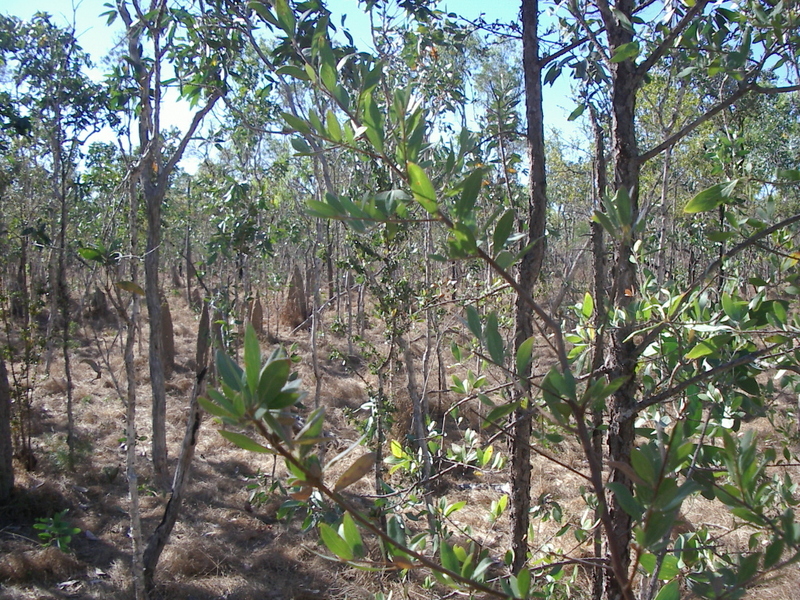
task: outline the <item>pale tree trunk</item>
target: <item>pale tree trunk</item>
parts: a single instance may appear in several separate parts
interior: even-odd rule
[[[543,262],[545,247],[544,238],[547,202],[542,97],[542,85],[538,30],[539,0],[522,0],[523,49],[523,65],[525,86],[528,148],[530,163],[529,187],[530,191],[528,221],[528,243],[535,242],[522,258],[519,265],[518,282],[527,297],[531,296]],[[530,501],[531,463],[530,437],[532,430],[532,411],[529,407],[517,409],[514,414],[511,463],[512,485],[511,510],[512,528],[513,572],[518,573],[527,562]],[[518,295],[516,301],[515,332],[515,350],[533,334],[532,321],[532,308],[523,295]],[[527,395],[529,367],[518,376]]]
[[[124,0],[116,0],[119,14],[126,27],[128,47],[127,59],[133,68],[138,86],[140,106],[138,120],[140,156],[135,171],[146,204],[148,226],[145,256],[145,292],[150,324],[149,345],[149,363],[152,393],[152,453],[156,481],[162,487],[167,487],[166,396],[162,338],[161,305],[159,295],[159,253],[161,241],[161,210],[168,187],[168,180],[203,119],[221,96],[220,90],[213,90],[205,101],[205,105],[193,115],[191,123],[168,160],[162,154],[160,119],[160,110],[162,95],[161,61],[164,54],[161,35],[164,31],[162,24],[140,23],[144,16],[134,1],[137,19],[133,19]],[[141,44],[142,31],[145,26],[150,28],[153,57],[146,65]],[[154,0],[151,7],[161,13],[166,9],[166,0]]]
[[[205,392],[205,378],[209,353],[210,335],[208,304],[204,303],[198,330],[196,353],[196,378],[190,402],[187,426],[172,485],[171,495],[161,521],[149,539],[143,555],[143,570],[145,587],[149,594],[154,588],[156,567],[161,554],[177,521],[185,492],[189,481],[190,469],[198,439],[198,435],[202,417],[198,400]]]
[[[133,293],[131,312],[127,314],[124,303],[120,297],[119,306],[120,318],[124,318],[127,329],[124,357],[127,385],[126,408],[126,471],[129,495],[129,513],[131,521],[132,555],[132,570],[136,600],[147,600],[143,564],[143,542],[138,491],[138,478],[136,468],[136,444],[137,436],[135,420],[136,416],[137,391],[136,372],[134,357],[134,349],[136,341],[136,329],[139,316],[140,305],[139,296]],[[132,257],[137,255],[138,235],[138,198],[134,183],[132,179],[129,184],[130,214],[130,245]],[[130,264],[130,277],[133,284],[138,285],[138,265],[136,259],[132,258]]]

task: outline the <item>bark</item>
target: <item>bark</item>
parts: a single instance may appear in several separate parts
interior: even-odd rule
[[[519,266],[518,283],[527,296],[531,295],[543,261],[545,248],[544,238],[547,201],[542,96],[542,81],[539,51],[538,24],[539,9],[538,0],[522,0],[523,49],[523,62],[527,124],[527,141],[530,163],[529,187],[530,191],[528,221],[528,243],[535,242],[522,258]],[[512,547],[514,558],[512,569],[515,573],[519,572],[527,562],[530,497],[531,465],[530,439],[532,428],[532,410],[528,404],[514,412],[511,467],[512,481],[511,513],[512,525]],[[515,350],[533,334],[532,321],[532,308],[521,293],[516,300],[515,333]],[[518,374],[525,394],[529,393],[527,379],[530,373],[529,367],[527,372]]]
[[[171,495],[166,507],[161,521],[149,539],[143,554],[143,568],[145,587],[149,592],[153,590],[155,582],[154,577],[158,561],[178,518],[189,478],[191,464],[196,447],[201,419],[201,414],[198,399],[204,392],[204,378],[207,370],[210,336],[208,305],[204,305],[199,325],[196,354],[197,371],[195,383],[191,398],[186,430],[173,481]]]
[[[624,188],[630,195],[633,219],[638,218],[639,165],[635,126],[635,104],[639,81],[633,59],[610,64],[612,79],[612,115],[611,134],[614,165],[614,191]],[[610,339],[610,345],[605,353],[609,379],[623,378],[625,382],[611,398],[609,410],[608,447],[608,461],[629,466],[634,440],[634,417],[630,416],[636,403],[637,384],[635,374],[636,365],[635,344],[632,339],[633,323],[615,327]],[[608,541],[619,555],[619,572],[609,572],[606,583],[606,597],[610,600],[633,597],[628,576],[631,558],[631,519],[616,499],[614,494],[610,500],[611,530]],[[625,310],[637,293],[637,267],[631,259],[634,241],[631,236],[618,244],[614,262],[611,298],[614,308]],[[621,25],[604,2],[599,2],[608,38],[610,55],[620,46],[633,40],[633,34]],[[615,5],[617,11],[631,19],[634,9],[634,0],[618,0]],[[632,482],[621,469],[614,468],[610,480],[632,489]]]
[[[606,302],[607,294],[605,247],[603,228],[599,223],[591,222],[591,239],[593,251],[593,292],[595,309],[594,324],[596,333],[592,361],[592,378],[601,377],[600,371],[604,362],[605,344]],[[590,117],[595,142],[594,157],[594,178],[595,208],[601,207],[599,200],[605,195],[607,186],[606,173],[607,166],[605,156],[605,138],[603,129],[597,118],[594,107],[590,105]],[[603,435],[602,428],[605,411],[600,407],[593,407],[592,412],[592,448],[597,464],[603,469]],[[592,600],[601,600],[604,592],[605,570],[601,567],[596,567],[592,574]],[[595,559],[601,560],[603,556],[602,539],[602,531],[598,525],[594,533],[593,548]],[[599,506],[595,510],[595,521],[599,524],[602,510]]]
[[[11,394],[6,366],[4,360],[0,356],[0,503],[4,503],[9,500],[13,490],[14,483],[12,434],[10,425],[11,419]]]

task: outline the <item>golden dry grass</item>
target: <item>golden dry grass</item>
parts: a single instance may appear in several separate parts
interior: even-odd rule
[[[65,417],[65,386],[59,361],[54,362],[51,379],[40,374],[34,397],[37,470],[31,474],[17,466],[18,493],[14,504],[0,511],[0,598],[11,600],[65,598],[127,600],[132,597],[127,486],[125,479],[125,407],[118,396],[114,380],[124,388],[125,378],[117,330],[107,326],[99,335],[102,348],[111,348],[108,358],[113,377],[102,360],[92,331],[85,327],[72,363],[79,458],[74,474],[66,470]],[[213,421],[204,419],[183,511],[158,566],[156,598],[175,600],[250,600],[371,599],[377,591],[394,592],[396,598],[431,598],[440,596],[422,588],[424,574],[414,572],[405,580],[392,573],[368,574],[321,558],[314,552],[325,553],[315,532],[302,533],[300,518],[278,521],[276,513],[284,498],[275,493],[263,503],[251,502],[247,486],[258,478],[270,483],[274,465],[272,457],[248,453],[231,445],[216,433]],[[499,561],[510,542],[508,514],[491,524],[487,514],[491,502],[510,492],[508,467],[499,472],[452,469],[436,480],[434,490],[450,502],[466,501],[468,505],[450,516],[447,525],[459,543],[472,540]],[[338,357],[346,355],[346,341],[330,334],[320,337],[321,405],[326,407],[327,460],[351,446],[360,436],[354,425],[368,416],[358,408],[368,399],[366,381],[352,375]],[[568,536],[555,537],[563,523],[579,524],[587,509],[579,493],[586,480],[535,454],[533,465],[532,498],[536,506],[551,507],[557,502],[563,513],[563,521],[535,520],[530,543],[534,559],[549,556],[558,547],[573,556],[589,556],[590,547]],[[192,387],[197,319],[182,296],[169,295],[175,328],[176,371],[168,382],[167,432],[172,466],[184,434],[186,412]],[[152,486],[149,441],[149,382],[146,338],[137,347],[138,401],[137,424],[140,435],[148,439],[137,447],[144,535],[151,533],[162,516],[167,498]],[[705,526],[730,548],[745,547],[748,530],[735,527],[731,515],[701,498],[688,501],[684,506],[685,518],[693,527]],[[68,518],[83,531],[72,543],[72,555],[38,545],[32,525],[35,519],[68,508]],[[478,428],[486,409],[476,402],[460,408],[461,422],[445,411],[460,398],[444,392],[430,400],[434,419],[443,426],[447,443],[459,441],[466,427]],[[283,342],[296,342],[301,359],[298,369],[309,395],[304,401],[308,411],[314,404],[314,380],[308,331],[277,330]],[[400,370],[388,388],[397,409],[392,435],[402,440],[409,427],[411,410],[404,376]],[[800,578],[796,568],[760,588],[753,597],[782,600],[796,597]],[[564,441],[544,449],[578,471],[587,470],[579,446]],[[346,490],[354,500],[376,494],[372,480],[368,476]],[[332,483],[363,450],[358,449],[325,474]],[[375,322],[369,338],[376,345],[383,343],[382,324]],[[767,444],[770,428],[758,421],[751,423]],[[418,339],[411,344],[419,367],[424,346]],[[398,489],[408,483],[400,473],[388,478]],[[102,365],[102,377],[98,378],[84,357]],[[447,371],[464,377],[472,364]],[[493,443],[497,451],[507,452],[502,436]],[[424,530],[424,520],[411,525],[412,532]],[[368,383],[375,383],[362,364],[361,373]],[[279,460],[275,470],[279,480],[285,473]],[[545,430],[549,425],[541,420],[535,426]],[[586,571],[581,571],[581,583],[588,582]],[[793,467],[789,474],[796,479],[799,471]]]

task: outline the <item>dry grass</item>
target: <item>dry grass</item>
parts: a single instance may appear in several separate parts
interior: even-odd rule
[[[48,380],[41,377],[34,398],[37,470],[29,474],[17,466],[18,491],[13,505],[0,509],[0,598],[11,600],[66,598],[126,600],[132,598],[124,448],[125,408],[116,391],[114,379],[124,388],[125,377],[116,330],[108,326],[99,334],[106,348],[115,344],[108,356],[113,378],[104,364],[91,330],[87,329],[73,361],[79,458],[74,474],[66,469],[64,397],[67,388],[57,361]],[[300,517],[278,522],[276,514],[284,498],[274,494],[263,503],[251,503],[248,485],[257,479],[270,482],[274,459],[235,448],[216,433],[209,419],[203,423],[184,509],[158,566],[156,599],[183,600],[255,600],[370,599],[377,591],[394,592],[396,598],[432,598],[434,593],[421,588],[423,574],[412,573],[408,579],[362,572],[319,558],[316,532],[302,533]],[[474,541],[499,560],[510,542],[508,514],[492,525],[487,514],[491,502],[510,491],[508,468],[500,472],[453,469],[435,481],[435,490],[451,503],[464,500],[468,505],[450,516],[448,526],[460,542]],[[323,377],[319,403],[326,407],[327,459],[344,450],[360,437],[354,425],[367,417],[359,408],[368,398],[365,381],[353,375],[338,357],[346,354],[346,342],[335,336],[321,337],[320,366]],[[168,386],[167,434],[173,463],[184,433],[186,411],[192,387],[197,319],[181,296],[169,295],[175,329],[176,365]],[[153,487],[149,444],[149,381],[145,339],[136,358],[139,389],[138,432],[148,440],[138,446],[142,517],[145,534],[152,532],[162,516],[167,498]],[[586,509],[579,490],[587,482],[544,458],[534,457],[532,496],[535,504],[545,507],[559,503],[564,521],[578,525]],[[700,497],[684,505],[687,524],[709,527],[730,548],[746,546],[747,530],[735,529],[731,516]],[[39,546],[32,526],[36,519],[63,510],[83,532],[74,539],[71,554]],[[477,404],[462,407],[460,423],[445,411],[458,397],[445,393],[430,399],[434,418],[444,425],[447,443],[459,440],[466,427],[477,428],[486,409]],[[536,520],[530,545],[536,559],[560,547],[574,556],[588,556],[589,546],[566,536],[555,538],[561,523]],[[314,406],[314,381],[307,330],[290,337],[287,328],[277,332],[284,342],[296,342],[302,361],[298,368],[310,394],[304,402],[308,410]],[[411,409],[402,372],[387,389],[397,408],[392,435],[402,439],[409,426]],[[796,597],[799,577],[796,569],[760,588],[754,597],[782,600]],[[564,442],[545,449],[580,472],[586,469],[579,446]],[[376,494],[370,477],[347,489],[354,501]],[[325,474],[330,482],[336,480],[359,450]],[[769,445],[770,428],[758,421],[751,424]],[[370,340],[380,346],[382,325],[375,321]],[[417,340],[411,344],[420,366],[424,345]],[[84,358],[104,365],[99,380]],[[398,488],[408,483],[400,473],[390,479]],[[447,371],[465,377],[467,366]],[[501,438],[494,442],[497,451],[507,451]],[[285,473],[279,461],[276,472],[279,479]],[[411,527],[422,531],[422,520]],[[361,364],[362,376],[372,381]]]

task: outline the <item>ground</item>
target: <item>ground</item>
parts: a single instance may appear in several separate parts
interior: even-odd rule
[[[69,598],[127,600],[132,598],[127,482],[125,478],[125,408],[113,381],[124,383],[119,333],[110,322],[95,330],[88,321],[79,327],[72,353],[78,461],[73,472],[67,468],[64,363],[54,359],[49,377],[38,369],[33,404],[35,468],[29,471],[16,464],[17,489],[12,505],[0,509],[0,598],[10,600]],[[232,446],[219,435],[211,417],[204,416],[184,508],[158,565],[156,598],[175,600],[247,600],[372,599],[376,593],[394,591],[396,598],[429,598],[446,596],[422,588],[424,574],[366,573],[328,559],[314,529],[303,532],[302,514],[279,519],[278,510],[287,496],[269,490],[273,472],[279,481],[285,471],[268,456],[252,454]],[[435,482],[434,493],[452,503],[466,501],[466,506],[450,516],[448,526],[465,540],[467,535],[489,550],[499,570],[509,538],[507,514],[494,523],[488,517],[492,501],[510,491],[507,468],[495,472],[461,468],[449,469]],[[326,409],[327,457],[346,449],[360,437],[355,425],[367,416],[358,409],[368,398],[365,384],[371,380],[366,368],[355,374],[341,362],[347,354],[347,340],[329,334],[320,340],[320,364],[323,380],[319,401]],[[168,434],[172,468],[184,434],[186,413],[194,379],[194,359],[198,317],[178,293],[169,296],[175,330],[176,368],[168,383]],[[144,535],[148,536],[160,521],[168,496],[153,485],[149,457],[149,381],[145,342],[137,346],[139,455],[138,463]],[[532,496],[538,509],[559,505],[566,521],[577,522],[586,515],[578,478],[541,456],[535,456]],[[298,369],[310,396],[303,402],[313,407],[313,373],[308,330],[290,331],[272,319],[261,342],[265,352],[276,343],[297,343]],[[716,529],[727,544],[745,543],[746,535],[732,530],[730,515],[712,513],[700,498],[684,505],[686,528],[704,524]],[[33,524],[62,510],[70,525],[80,529],[65,551],[41,545]],[[537,519],[531,542],[540,554],[557,545],[574,556],[588,555],[589,546],[556,538],[561,524]],[[799,578],[796,568],[758,592],[758,598],[794,599]],[[392,384],[398,407],[393,435],[400,440],[410,414],[402,372]],[[460,422],[450,416],[443,420],[448,442],[459,441],[468,426],[476,427],[480,420],[463,405]],[[585,468],[579,450],[561,442],[548,450],[575,469]],[[353,500],[366,506],[376,490],[368,477],[347,489]],[[436,418],[443,418],[443,409],[460,398],[443,393],[432,405]],[[331,482],[350,462],[346,461],[328,476]],[[372,334],[377,344],[381,338],[378,323]],[[421,359],[423,341],[412,344]],[[505,452],[505,444],[497,439],[496,450]],[[402,475],[396,474],[393,482],[402,487]],[[101,366],[99,378],[89,360]]]

